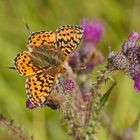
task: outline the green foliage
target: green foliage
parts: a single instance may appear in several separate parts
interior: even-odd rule
[[[105,104],[108,100],[112,90],[114,88],[115,84],[115,82],[107,91],[100,99],[99,109],[102,109],[102,106],[103,108]]]

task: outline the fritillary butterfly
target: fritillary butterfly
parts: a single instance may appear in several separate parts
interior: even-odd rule
[[[65,72],[65,68],[62,67],[62,64],[77,47],[82,37],[84,29],[80,26],[76,26],[66,25],[67,26],[62,26],[58,28],[55,32],[51,31],[47,31],[35,32],[30,31],[29,39],[27,45],[28,51],[24,51],[18,54],[14,60],[15,67],[20,74],[27,77],[26,84],[26,88],[27,94],[29,98],[29,102],[35,106],[38,107],[42,107],[46,105],[47,103],[47,99],[49,96],[52,90],[56,78],[58,74],[63,73]]]

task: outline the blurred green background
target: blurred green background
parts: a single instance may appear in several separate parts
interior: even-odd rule
[[[13,66],[13,60],[18,53],[26,49],[26,45],[28,37],[28,33],[24,26],[23,19],[27,22],[33,31],[48,30],[54,30],[61,25],[68,25],[66,24],[76,25],[80,23],[81,19],[87,17],[95,19],[99,19],[103,21],[105,26],[105,32],[104,36],[99,45],[99,49],[104,53],[105,57],[107,57],[108,50],[107,45],[110,44],[113,50],[119,51],[121,49],[120,46],[132,31],[140,31],[140,20],[139,16],[140,10],[140,0],[69,0],[0,0],[0,112],[8,118],[12,118],[17,126],[22,126],[25,132],[30,135],[33,135],[35,140],[54,140],[58,139],[63,140],[71,140],[72,138],[68,136],[66,132],[61,125],[60,117],[59,111],[54,111],[49,108],[39,109],[30,110],[26,109],[25,104],[27,97],[25,93],[25,77],[21,77],[18,73],[13,70],[10,70],[6,67]],[[114,89],[105,108],[106,112],[108,112],[112,120],[113,125],[116,127],[118,133],[122,134],[125,128],[131,127],[137,116],[140,111],[140,94],[136,94],[133,88],[133,81],[123,74],[124,73],[119,72],[113,77],[117,83],[117,85]],[[98,140],[112,140],[105,128],[100,127],[97,133]],[[4,128],[0,127],[0,140],[16,140],[16,138],[10,135]],[[138,125],[135,134],[135,139],[138,140],[140,139],[140,125]]]

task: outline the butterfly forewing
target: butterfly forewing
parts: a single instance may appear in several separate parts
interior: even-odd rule
[[[29,37],[29,42],[28,40],[27,46],[29,50],[29,51],[33,51],[33,48],[37,47],[46,46],[46,49],[51,51],[53,52],[55,51],[55,47],[56,41],[55,33],[51,31],[42,31],[40,32],[36,32],[32,33]]]
[[[82,37],[84,31],[83,27],[79,26],[74,26],[66,25],[68,26],[63,26],[57,29],[56,31],[57,47],[57,48],[59,52],[58,55],[59,53],[59,57],[63,59],[63,61],[65,60],[67,56],[75,50],[79,44]]]
[[[38,67],[37,67],[33,65],[31,58],[31,56],[28,52],[24,51],[24,52],[19,53],[14,60],[14,63],[15,67],[20,74],[26,76],[32,75],[37,73],[41,71],[43,69]]]

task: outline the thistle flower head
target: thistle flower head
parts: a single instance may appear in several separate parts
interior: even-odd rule
[[[123,53],[110,52],[108,58],[108,68],[115,70],[126,70],[128,67],[128,61],[125,55],[121,54]]]
[[[102,23],[99,21],[92,19],[87,19],[87,18],[82,20],[81,25],[83,26],[85,30],[84,29],[83,39],[83,43],[81,47],[79,53],[80,51],[80,57],[82,64],[83,62],[89,72],[93,69],[95,65],[99,64],[104,61],[101,61],[105,59],[103,59],[103,55],[96,50],[96,47],[100,40],[102,36],[104,31],[104,27]]]
[[[95,47],[101,38],[103,34],[104,28],[102,23],[96,20],[89,19],[85,18],[87,19],[83,19],[81,23],[81,24],[84,28],[85,29],[84,33],[83,38],[85,42],[89,42],[93,44]]]
[[[122,47],[122,52],[118,53],[113,53],[112,51],[109,55],[108,60],[108,68],[112,69],[113,70],[122,70],[128,74],[134,81],[134,89],[135,87],[136,91],[140,91],[140,44],[139,46],[140,37],[138,33],[136,32],[134,32],[130,34],[130,35],[123,44]]]
[[[81,25],[82,26],[84,27],[83,41],[79,50],[79,52],[77,51],[73,52],[69,58],[69,65],[73,68],[79,68],[79,66],[83,66],[86,67],[88,72],[89,72],[97,65],[103,62],[104,58],[102,54],[98,51],[96,50],[96,46],[97,44],[100,40],[103,34],[104,28],[103,24],[100,22],[96,20],[86,18],[82,20]],[[80,71],[78,72],[83,72],[83,69],[82,71],[78,70]]]
[[[127,53],[128,49],[136,46],[138,42],[138,41],[140,38],[139,34],[136,32],[132,32],[126,41],[123,43],[122,47],[122,51],[125,55]]]
[[[65,88],[68,90],[72,90],[74,87],[74,82],[71,80],[67,80],[65,83]]]

